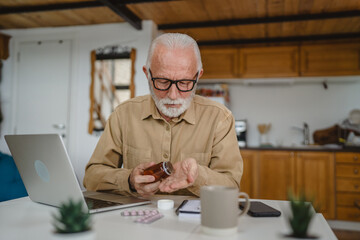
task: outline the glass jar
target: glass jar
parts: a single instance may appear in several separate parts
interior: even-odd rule
[[[172,174],[174,170],[173,166],[171,162],[167,161],[168,162],[161,162],[148,168],[144,170],[143,175],[151,175],[155,177],[155,181],[153,182],[156,182],[162,179],[164,179],[171,175]]]

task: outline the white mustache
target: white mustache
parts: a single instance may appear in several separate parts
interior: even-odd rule
[[[164,99],[159,100],[159,103],[164,104],[181,104],[181,105],[185,103],[186,101],[186,99],[180,99],[172,100],[168,98],[164,98]]]

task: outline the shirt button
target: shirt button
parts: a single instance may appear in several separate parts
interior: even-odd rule
[[[168,154],[166,153],[164,153],[163,156],[164,158],[168,158]]]
[[[167,124],[166,129],[168,132],[170,129],[170,128]]]

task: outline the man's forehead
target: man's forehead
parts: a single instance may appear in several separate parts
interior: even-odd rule
[[[151,63],[151,69],[160,68],[169,68],[169,70],[173,68],[180,69],[178,70],[182,69],[192,71],[196,71],[197,67],[196,66],[197,60],[193,50],[191,49],[171,49],[163,47],[162,48],[158,48],[154,53]]]

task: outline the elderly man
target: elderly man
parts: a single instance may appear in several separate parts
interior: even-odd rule
[[[110,117],[94,152],[86,168],[84,185],[88,190],[99,191],[109,191],[121,194],[139,195],[146,197],[158,193],[167,193],[199,196],[201,186],[208,185],[218,185],[239,187],[242,174],[243,164],[237,142],[234,125],[234,120],[231,112],[222,105],[195,94],[196,85],[203,72],[200,52],[196,42],[190,37],[184,34],[168,33],[158,37],[153,41],[149,51],[147,62],[143,69],[148,81],[151,95],[142,96],[131,99],[119,105]],[[173,165],[175,170],[172,175],[161,181],[154,182],[154,176],[141,174],[146,168],[162,161],[170,161]]]

